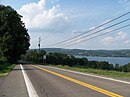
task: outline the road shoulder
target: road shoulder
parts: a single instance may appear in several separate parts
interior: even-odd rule
[[[1,79],[1,81],[4,80],[3,81],[0,86],[0,97],[28,97],[28,93],[25,85],[24,79],[22,74],[21,69],[19,65],[16,65],[12,71],[10,72],[8,76],[7,76],[3,79]]]
[[[60,70],[61,70],[73,73],[77,74],[86,75],[92,77],[103,79],[110,80],[111,81],[122,82],[120,83],[130,84],[130,78],[124,79],[126,78],[122,78],[118,79],[110,77],[98,75],[85,72],[81,72],[73,70],[71,70],[64,68],[60,68],[51,66],[39,65],[42,66],[55,69]]]

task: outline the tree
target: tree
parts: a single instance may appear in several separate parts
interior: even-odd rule
[[[120,67],[121,71],[126,72],[130,72],[130,63],[129,63],[125,65]]]
[[[40,52],[37,50],[28,50],[26,54],[22,55],[21,58],[23,61],[30,62],[34,62],[38,63],[39,62],[43,62],[43,56],[47,53],[43,50],[40,50]]]
[[[130,72],[130,64],[129,62],[126,66],[127,68],[127,72]]]
[[[30,45],[29,40],[30,42],[30,37],[28,33],[27,32],[27,28],[26,30],[25,25],[21,20],[22,16],[17,13],[14,9],[9,6],[0,5],[0,61],[16,62],[19,59],[21,55],[22,54],[26,53],[26,50],[28,50]]]
[[[118,71],[120,71],[120,67],[119,64],[116,64],[115,66],[115,70]]]

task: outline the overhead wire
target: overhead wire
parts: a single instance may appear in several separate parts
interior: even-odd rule
[[[67,45],[63,46],[65,47],[67,47],[81,43],[85,41],[93,39],[104,35],[109,34],[115,31],[125,28],[130,26],[130,24],[123,26],[110,31],[108,31],[102,34],[92,37],[91,37],[87,39],[85,39],[76,43],[71,44]]]
[[[72,41],[74,39],[83,35],[91,32],[92,31],[97,29],[101,27],[114,21],[119,19],[120,18],[121,18],[129,14],[130,14],[130,12],[126,12],[128,13],[124,13],[124,14],[117,17],[106,22],[98,26],[96,26],[96,27],[85,32],[80,34],[73,37],[60,42],[50,45],[47,46],[54,46],[62,44],[68,42]]]
[[[79,39],[71,41],[72,42],[61,44],[63,45],[75,42],[75,41],[80,40],[87,37],[91,36],[100,32],[108,29],[123,23],[129,21],[130,19],[130,18],[124,20],[120,22],[119,22],[107,27],[102,29],[89,34],[81,37]],[[60,46],[61,46],[61,45],[60,44]]]

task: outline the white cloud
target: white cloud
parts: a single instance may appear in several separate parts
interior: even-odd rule
[[[23,5],[18,12],[20,14],[23,16],[23,20],[25,23],[26,27],[30,30],[35,31],[39,31],[54,32],[60,32],[62,30],[66,30],[66,29],[69,25],[69,21],[70,23],[68,16],[61,12],[60,9],[60,5],[53,5],[53,7],[49,9],[46,9],[46,0],[41,0],[39,1],[37,2],[39,3],[31,3]]]
[[[125,39],[127,36],[128,35],[124,32],[118,32],[116,38],[117,39]]]
[[[125,41],[124,40],[124,44],[129,47],[130,47],[130,39],[129,39]]]
[[[102,41],[103,45],[107,45],[112,44],[115,42],[115,39],[112,37],[109,36],[102,39]]]
[[[127,40],[123,43],[127,44],[130,44],[130,40]]]
[[[117,2],[121,3],[125,3],[129,1],[130,0],[120,0]]]
[[[109,36],[105,37],[100,41],[104,44],[102,45],[111,45],[115,43],[119,43],[122,42],[123,44],[128,42],[127,38],[127,34],[126,33],[121,31],[121,32],[116,33],[114,36]],[[127,40],[127,41],[126,42],[126,40]]]
[[[72,36],[76,35],[77,33],[77,35],[85,32],[85,30],[84,29],[80,30],[79,28],[79,30],[75,29],[71,31]]]

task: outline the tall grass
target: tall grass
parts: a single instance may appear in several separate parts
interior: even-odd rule
[[[130,78],[130,72],[122,72],[111,70],[102,70],[89,68],[79,67],[80,66],[76,67],[65,66],[59,65],[48,65],[51,66],[61,68],[71,70],[80,72],[89,73],[93,74],[98,75],[109,77],[116,78]]]
[[[12,64],[7,63],[3,64],[0,64],[0,77],[2,77],[8,75],[8,73],[12,70],[15,65],[16,64]]]

